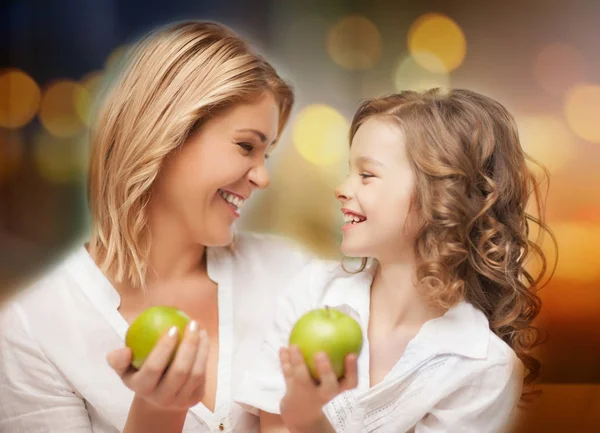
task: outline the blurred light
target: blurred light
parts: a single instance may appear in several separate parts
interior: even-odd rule
[[[303,109],[297,116],[292,132],[292,139],[297,150],[305,159],[313,164],[326,166],[335,164],[343,159],[347,154],[349,146],[348,140],[349,126],[347,120],[337,111],[328,105],[310,105]]]
[[[572,46],[562,43],[554,43],[543,48],[536,58],[534,64],[534,76],[540,87],[551,95],[562,96],[566,92],[568,88],[576,84],[584,81],[586,77],[586,70],[584,60],[580,52]]]
[[[560,254],[555,276],[559,278],[575,282],[585,283],[600,280],[600,256],[598,253],[598,245],[600,245],[600,227],[597,225],[587,224],[579,222],[575,223],[564,222],[560,223],[553,223],[551,228],[556,237]],[[553,266],[553,261],[555,252],[548,236],[544,236],[543,248],[550,266]]]
[[[463,32],[459,25],[452,19],[444,15],[433,13],[429,13],[418,18],[410,27],[408,33],[408,45],[409,51],[419,65],[428,70],[435,73],[451,72],[460,66],[464,60],[466,53],[466,40]],[[435,58],[441,60],[441,62],[436,61]]]
[[[334,25],[328,33],[326,45],[330,57],[340,66],[346,69],[353,70],[364,70],[372,68],[378,61],[381,55],[382,49],[382,38],[380,32],[373,22],[364,17],[358,16],[351,16],[342,19]]]
[[[549,115],[521,117],[518,122],[520,139],[521,144],[526,153],[552,173],[557,171],[568,164],[574,159],[575,153],[575,147],[573,143],[574,137],[568,127],[563,120],[557,117]],[[539,172],[539,166],[529,163],[531,168]]]
[[[41,121],[45,128],[53,135],[57,137],[69,137],[78,134],[85,126],[78,114],[76,107],[76,101],[82,99],[88,98],[86,89],[81,85],[75,82],[65,80],[55,82],[46,88],[43,95],[39,115]]]
[[[436,87],[447,89],[450,88],[450,75],[447,73],[436,73],[423,69],[417,62],[415,58],[408,56],[400,62],[393,76],[394,86],[397,91],[410,90],[424,90]],[[432,65],[436,62],[440,65],[442,65],[441,61],[433,56],[428,54],[422,54],[421,58],[428,57],[428,63]]]
[[[7,179],[11,177],[19,168],[23,159],[24,149],[23,142],[19,134],[14,131],[8,131],[0,129],[0,185]]]
[[[105,62],[104,66],[106,70],[112,70],[118,68],[122,62],[126,59],[130,46],[125,44],[117,47],[109,54]]]
[[[339,170],[337,165],[324,167],[313,164],[302,157],[290,146],[286,146],[281,149],[282,153],[277,165],[273,170],[273,182],[267,193],[272,195],[272,210],[268,213],[273,216],[272,224],[266,228],[291,236],[299,240],[323,258],[334,258],[339,256],[339,242],[338,235],[341,231],[335,222],[341,219],[340,206],[333,193],[334,189],[340,182]],[[343,166],[346,173],[348,169],[348,163],[346,159],[339,162],[339,167]],[[265,218],[260,215],[252,218]]]
[[[9,69],[0,73],[0,126],[7,128],[18,128],[23,126],[30,122],[35,115],[39,107],[40,99],[40,90],[37,84],[29,75],[22,71],[15,69]]]
[[[368,99],[378,97],[389,94],[395,93],[396,91],[392,83],[387,76],[388,79],[377,79],[369,80],[369,79],[361,81],[360,90],[360,94],[362,98],[366,98]]]
[[[575,218],[578,220],[596,224],[600,226],[600,204],[596,204],[598,205],[593,205],[587,206],[580,210],[575,214]],[[596,201],[600,201],[597,198]]]
[[[51,135],[44,130],[40,130],[34,139],[34,148],[33,157],[38,171],[43,178],[54,183],[66,183],[80,179],[85,174],[87,167],[88,151],[83,135],[60,138]]]
[[[75,97],[75,108],[80,119],[89,126],[91,125],[93,110],[99,94],[103,80],[103,73],[96,71],[98,72],[93,72],[83,77],[80,83],[85,89],[85,92],[76,92]]]
[[[290,61],[298,61],[299,64],[310,61],[314,62],[327,55],[323,42],[326,38],[329,26],[329,24],[322,15],[315,14],[313,15],[305,15],[297,18],[291,23],[276,23],[285,27],[279,31],[281,38],[275,48],[286,54]]]
[[[582,84],[573,87],[567,92],[565,106],[565,114],[567,122],[573,131],[582,138],[590,142],[596,143],[600,143],[600,85],[592,84]]]

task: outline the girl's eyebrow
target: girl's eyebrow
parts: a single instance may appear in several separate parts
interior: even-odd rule
[[[384,163],[378,160],[371,157],[363,156],[361,156],[357,158],[357,163],[362,164],[370,164],[382,167],[386,167]]]

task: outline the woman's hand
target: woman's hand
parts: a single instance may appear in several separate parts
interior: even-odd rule
[[[167,365],[177,345],[178,337],[178,329],[174,327],[164,334],[139,370],[134,369],[131,365],[132,351],[127,347],[115,350],[109,353],[107,359],[109,364],[121,378],[125,385],[136,393],[136,399],[142,399],[152,405],[162,409],[173,410],[186,410],[200,402],[204,396],[206,367],[209,348],[209,338],[204,330],[200,331],[197,322],[192,321],[188,326],[171,365]]]
[[[316,353],[315,358],[315,365],[320,377],[320,383],[316,384],[310,374],[300,350],[297,346],[280,349],[280,360],[286,383],[286,393],[281,402],[281,415],[287,427],[292,431],[309,431],[311,426],[315,426],[323,423],[323,407],[336,396],[347,390],[354,389],[358,385],[357,370],[357,355],[353,354],[347,356],[345,360],[345,376],[339,382],[334,372],[329,359],[325,353]]]

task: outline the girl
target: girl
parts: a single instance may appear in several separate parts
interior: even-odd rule
[[[304,254],[279,240],[258,236],[237,234],[233,244],[233,225],[253,191],[270,185],[265,161],[288,119],[293,101],[292,91],[273,68],[233,32],[217,23],[183,22],[155,31],[137,44],[122,72],[115,79],[100,108],[92,139],[93,147],[88,187],[92,224],[91,238],[53,271],[5,308],[0,316],[0,431],[14,433],[47,432],[161,432],[173,428],[196,432],[233,431],[253,432],[258,429],[258,419],[247,415],[232,400],[233,388],[240,382],[247,355],[258,342],[253,341],[269,319],[275,294],[306,262]],[[171,366],[165,374],[166,364],[177,340],[176,335],[167,334],[138,372],[130,370],[131,351],[121,348],[128,325],[148,306],[169,304],[185,311],[193,320]]]
[[[546,266],[540,248],[528,239],[529,221],[537,221],[525,212],[532,191],[535,205],[541,206],[537,184],[528,170],[512,116],[497,101],[468,90],[433,90],[422,93],[410,91],[365,102],[355,115],[351,129],[350,174],[336,192],[345,220],[341,250],[346,256],[365,257],[361,272],[349,273],[338,263],[316,262],[297,278],[278,306],[274,326],[268,332],[258,359],[253,363],[235,397],[246,409],[260,414],[261,432],[474,432],[497,432],[509,427],[524,386],[529,387],[538,376],[540,365],[529,352],[538,342],[538,332],[530,324],[540,311],[539,281],[524,268],[531,254],[538,254]],[[336,307],[354,316],[362,326],[365,339],[361,355],[347,355],[345,377],[338,382],[326,354],[318,353],[314,359],[321,382],[313,382],[298,347],[287,347],[292,326],[306,311],[325,306]]]

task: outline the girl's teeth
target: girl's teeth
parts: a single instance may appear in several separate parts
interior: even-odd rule
[[[344,217],[345,222],[355,224],[361,222],[361,218],[357,216],[349,214],[345,214]]]

